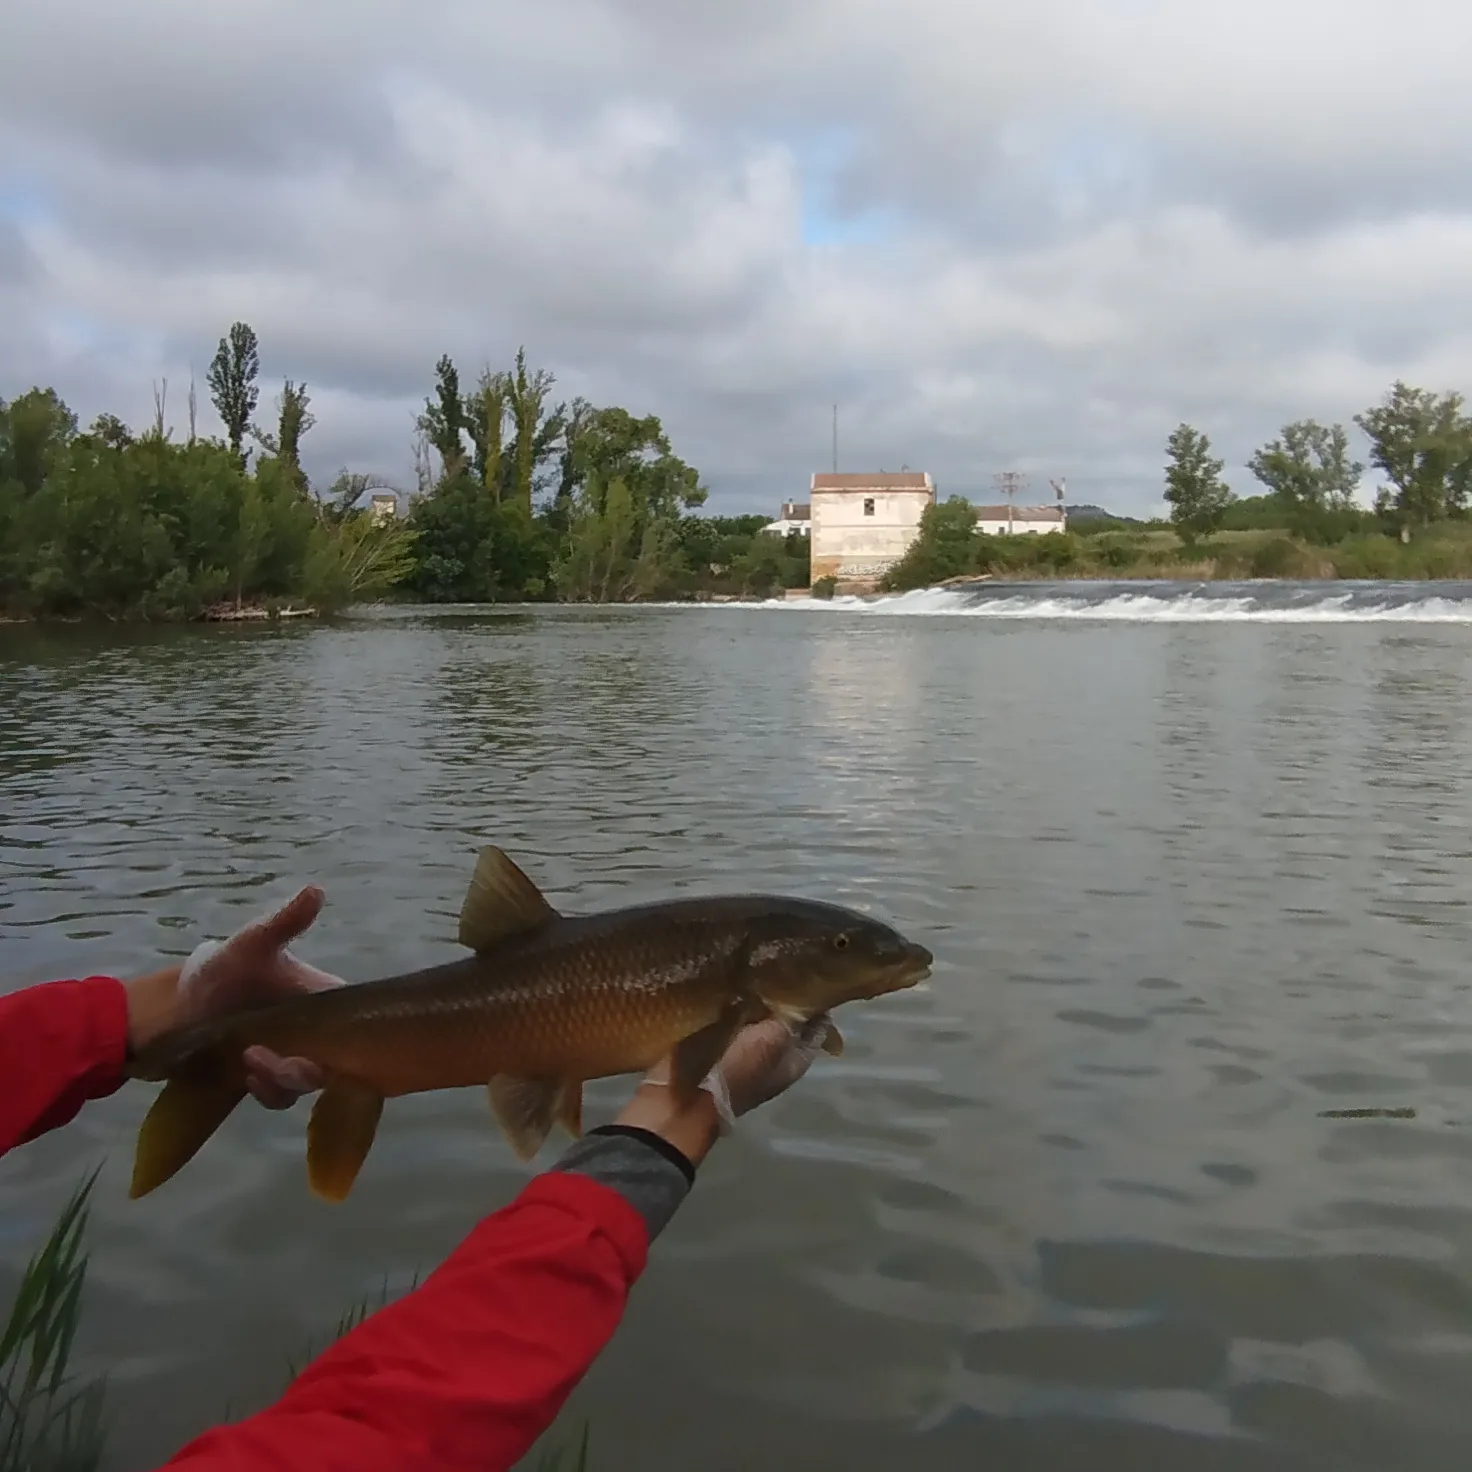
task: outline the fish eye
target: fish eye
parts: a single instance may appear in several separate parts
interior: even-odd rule
[[[849,936],[845,933],[841,933],[835,937],[833,942],[835,949],[842,950],[846,949],[849,945]]]

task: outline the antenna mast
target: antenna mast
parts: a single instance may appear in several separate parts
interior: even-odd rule
[[[838,470],[838,406],[835,402],[833,406],[832,433],[832,470],[835,475]]]
[[[1008,512],[1008,534],[1014,533],[1014,503],[1019,490],[1025,488],[1026,478],[1020,473],[1013,470],[994,474],[994,479],[1007,500]]]

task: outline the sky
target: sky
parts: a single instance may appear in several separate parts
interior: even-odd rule
[[[168,379],[168,419],[183,428],[190,371],[198,377],[203,429],[218,431],[202,381],[218,340],[238,318],[260,337],[263,419],[286,377],[307,382],[316,419],[303,455],[314,479],[359,469],[410,487],[412,423],[446,351],[467,379],[510,363],[518,347],[557,376],[555,392],[659,415],[677,452],[701,470],[714,512],[771,511],[832,465],[832,405],[839,404],[839,469],[929,470],[941,493],[991,499],[996,472],[1022,471],[1036,500],[1065,478],[1070,499],[1137,515],[1160,506],[1165,439],[1183,419],[1208,433],[1238,493],[1257,490],[1244,461],[1286,421],[1303,417],[1350,424],[1399,377],[1435,390],[1472,389],[1472,95],[1472,7],[1450,0],[1032,0],[751,0],[712,6],[681,0],[291,0],[199,4],[194,0],[48,0],[0,7],[0,397],[52,384],[86,422],[105,409],[147,424],[155,381]]]

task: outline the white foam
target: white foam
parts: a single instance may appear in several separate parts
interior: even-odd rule
[[[881,597],[842,596],[829,599],[785,599],[700,605],[707,608],[798,613],[1048,621],[1084,621],[1134,623],[1267,623],[1300,624],[1373,623],[1472,624],[1472,600],[1423,594],[1418,587],[1388,584],[1376,600],[1355,604],[1353,592],[1326,592],[1315,601],[1291,606],[1274,606],[1253,595],[1213,595],[1193,586],[1153,594],[1120,593],[1099,600],[1061,593],[1042,597],[1031,591],[928,589]]]

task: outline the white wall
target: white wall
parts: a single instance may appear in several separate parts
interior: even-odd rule
[[[811,496],[813,577],[863,569],[880,571],[902,557],[916,537],[923,512],[932,501],[932,492],[917,489],[860,491],[850,490],[835,491],[816,489]],[[873,515],[865,515],[865,501],[873,502]]]
[[[978,518],[976,526],[978,532],[989,535],[1024,534],[1039,534],[1066,530],[1066,522],[1050,521],[1045,522],[1033,521],[1025,521],[1019,518],[1009,525],[1006,519]]]

